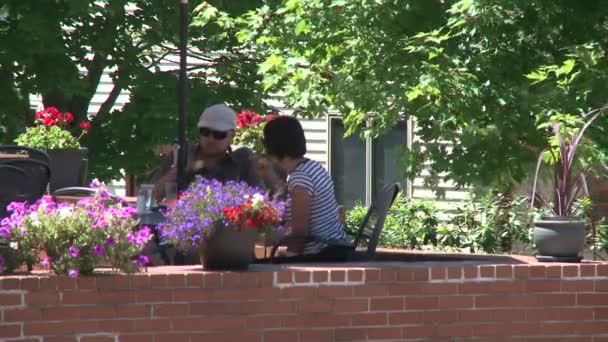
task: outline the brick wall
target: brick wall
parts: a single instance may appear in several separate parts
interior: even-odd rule
[[[310,269],[235,273],[203,272],[182,268],[156,268],[154,274],[110,275],[73,279],[51,276],[0,277],[0,340],[5,341],[83,342],[178,341],[231,341],[282,342],[444,340],[540,341],[608,341],[608,264],[556,265],[489,265],[454,267],[430,267],[426,264],[414,264],[421,267],[391,268]]]

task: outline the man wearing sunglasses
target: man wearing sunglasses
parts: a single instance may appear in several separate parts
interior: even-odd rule
[[[239,148],[232,152],[231,147],[237,125],[236,114],[232,109],[223,104],[217,104],[205,109],[201,115],[198,123],[199,133],[198,144],[190,144],[186,166],[186,178],[189,184],[197,174],[206,178],[213,178],[223,181],[229,180],[244,181],[253,186],[260,186],[261,183],[256,172],[253,152],[246,148]],[[175,157],[172,153],[164,159],[158,172],[161,175],[155,183],[155,195],[158,202],[165,197],[165,184],[169,182],[175,182],[177,173]]]

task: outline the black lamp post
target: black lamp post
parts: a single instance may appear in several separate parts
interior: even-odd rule
[[[188,154],[188,144],[186,138],[186,130],[187,100],[187,50],[188,28],[189,23],[188,16],[188,0],[180,0],[180,66],[179,79],[178,96],[179,100],[178,127],[178,143],[179,147],[177,165],[177,179],[178,191],[184,190],[188,185],[185,176],[185,170]]]

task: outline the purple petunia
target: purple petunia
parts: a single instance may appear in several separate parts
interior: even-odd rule
[[[78,271],[75,269],[70,269],[68,272],[68,276],[71,278],[76,278],[78,275]]]
[[[79,249],[72,245],[68,248],[69,255],[75,258],[78,257],[79,253]]]
[[[94,246],[92,251],[94,255],[101,256],[104,254],[104,249],[103,245],[99,245],[99,244]]]

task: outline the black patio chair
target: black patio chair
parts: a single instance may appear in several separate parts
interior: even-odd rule
[[[50,178],[50,169],[48,163],[36,159],[28,158],[16,158],[14,159],[10,159],[0,160],[0,165],[7,165],[16,167],[22,169],[28,177],[26,184],[27,200],[32,202],[40,198],[47,193],[48,185]]]
[[[25,171],[17,167],[9,165],[0,165],[0,219],[8,216],[8,212],[6,208],[12,201],[24,201],[28,199],[25,196],[27,188],[28,176]]]
[[[282,263],[315,262],[369,261],[374,258],[376,250],[384,225],[389,210],[397,196],[400,190],[400,183],[395,183],[386,187],[378,194],[377,198],[370,206],[363,220],[359,225],[356,236],[351,236],[349,240],[329,240],[323,239],[313,236],[288,236],[279,240],[273,247],[269,258],[260,262]],[[284,246],[291,242],[318,242],[328,245],[321,253],[310,255],[302,255],[290,257],[282,256],[274,257],[279,247]]]
[[[29,158],[41,161],[50,164],[50,158],[48,154],[44,151],[39,149],[25,146],[15,145],[0,145],[0,154],[10,154],[25,155]]]

